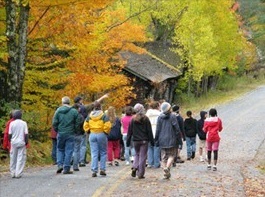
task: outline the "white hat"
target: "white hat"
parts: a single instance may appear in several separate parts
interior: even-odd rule
[[[170,110],[171,106],[168,102],[163,102],[161,105],[161,111],[164,113],[168,112]]]

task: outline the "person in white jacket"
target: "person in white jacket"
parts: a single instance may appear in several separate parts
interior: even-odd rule
[[[149,119],[151,123],[153,135],[155,138],[156,131],[157,119],[161,113],[159,109],[160,107],[160,103],[157,101],[153,101],[150,105],[150,109],[147,110],[146,115]],[[160,148],[156,146],[151,146],[151,145],[149,142],[148,149],[148,167],[160,168],[160,153]]]
[[[9,133],[9,141],[11,142],[10,161],[10,167],[11,177],[14,178],[20,178],[22,174],[26,161],[26,146],[28,143],[28,129],[27,124],[25,121],[21,120],[22,116],[22,114],[21,110],[14,110],[13,115],[14,121],[10,122]]]

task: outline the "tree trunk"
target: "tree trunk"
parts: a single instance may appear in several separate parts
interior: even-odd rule
[[[16,104],[16,105],[20,105],[22,98],[22,89],[24,78],[25,69],[26,53],[27,33],[29,13],[29,3],[25,7],[20,3],[19,14],[19,18],[17,24],[17,6],[15,2],[11,0],[6,0],[6,24],[7,46],[7,51],[9,55],[8,62],[7,87],[7,92],[4,98],[7,102],[12,102]],[[17,25],[18,24],[18,28]]]
[[[7,51],[9,55],[8,60],[8,68],[7,81],[6,79],[7,85],[7,93],[8,94],[4,95],[5,100],[9,102],[9,101],[16,100],[18,95],[16,94],[17,90],[17,80],[18,82],[17,74],[18,70],[17,69],[17,64],[18,56],[17,52],[16,33],[16,7],[15,3],[11,0],[6,0],[6,26],[7,46]]]
[[[27,44],[28,26],[29,13],[30,7],[29,9],[29,4],[28,4],[25,6],[20,5],[19,25],[18,46],[18,63],[19,71],[18,75],[19,81],[19,90],[18,88],[19,100],[17,101],[21,102],[23,94],[22,94],[24,78],[25,74],[26,59],[27,55],[27,50],[26,46]]]

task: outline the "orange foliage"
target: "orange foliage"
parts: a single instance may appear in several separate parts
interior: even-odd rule
[[[138,25],[133,24],[128,20],[126,20],[124,12],[120,10],[114,11],[108,10],[108,6],[114,1],[110,0],[73,1],[58,0],[42,1],[35,0],[31,4],[31,15],[33,20],[29,23],[31,28],[34,27],[34,31],[31,31],[30,37],[35,38],[47,38],[49,45],[54,45],[57,49],[70,51],[71,60],[66,61],[66,67],[69,72],[67,76],[67,85],[63,91],[61,91],[61,95],[68,95],[72,98],[80,93],[89,101],[105,93],[111,93],[108,102],[116,107],[121,107],[130,101],[130,98],[134,97],[129,79],[124,75],[121,72],[125,62],[118,55],[119,51],[123,50],[142,51],[132,43],[145,41],[144,28]]]

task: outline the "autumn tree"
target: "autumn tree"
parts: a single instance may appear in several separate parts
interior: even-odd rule
[[[164,43],[171,43],[171,47],[182,60],[182,65],[180,65],[183,69],[185,77],[181,79],[179,84],[188,84],[180,88],[189,92],[196,92],[198,96],[202,91],[207,92],[209,75],[215,81],[210,82],[214,88],[217,83],[216,79],[226,71],[236,71],[249,69],[255,60],[255,56],[254,45],[247,41],[239,27],[237,14],[231,11],[234,1],[230,0],[214,1],[193,1],[179,0],[163,1],[159,0],[153,1],[133,1],[125,0],[117,2],[119,6],[123,6],[127,8],[127,15],[132,16],[138,12],[143,12],[134,19],[141,24],[145,24],[148,28],[148,37],[154,41],[161,41]]]
[[[218,1],[218,2],[202,0],[203,1],[191,1],[189,2],[187,11],[184,13],[180,22],[176,24],[174,41],[179,47],[174,50],[182,57],[188,68],[187,80],[191,86],[194,81],[196,85],[196,91],[199,92],[199,82],[205,77],[222,75],[224,70],[235,71],[238,67],[238,58],[248,47],[247,41],[243,36],[238,26],[236,16],[230,9],[232,5],[233,1]]]
[[[32,7],[32,12],[35,17],[48,10],[43,16],[41,20],[35,25],[35,29],[30,36],[33,37],[40,37],[49,38],[46,44],[51,45],[58,50],[64,51],[68,51],[71,58],[65,62],[67,73],[60,73],[65,77],[66,83],[61,95],[66,94],[73,97],[79,94],[83,95],[86,101],[92,101],[102,94],[111,91],[110,102],[119,107],[125,105],[129,100],[125,99],[133,96],[130,87],[128,78],[122,74],[122,68],[125,62],[119,56],[119,51],[124,50],[140,50],[132,43],[145,41],[144,30],[141,26],[133,24],[126,20],[123,10],[115,11],[107,8],[113,1],[87,2],[83,2],[46,4],[46,6],[39,6],[38,1],[33,4],[37,6]],[[59,17],[62,22],[58,22]]]
[[[134,45],[134,42],[143,42],[145,39],[143,26],[135,25],[128,20],[124,14],[124,10],[113,10],[108,7],[114,2],[110,0],[92,1],[67,1],[63,0],[53,1],[47,0],[43,1],[33,0],[13,5],[30,7],[30,17],[24,19],[28,24],[27,32],[28,37],[24,37],[27,42],[27,51],[26,62],[22,70],[27,74],[21,78],[17,78],[23,86],[23,91],[22,100],[15,97],[13,99],[22,104],[23,109],[26,113],[24,117],[29,120],[29,126],[34,134],[47,131],[50,127],[51,118],[55,109],[60,103],[60,98],[65,95],[69,95],[72,98],[77,95],[82,95],[86,102],[91,102],[106,92],[110,93],[109,104],[119,107],[123,106],[127,103],[134,97],[129,79],[122,72],[122,68],[126,62],[118,55],[121,50],[125,50],[142,51]],[[8,62],[9,54],[3,50],[1,53],[1,72],[7,75],[7,69],[13,68]],[[1,36],[1,44],[5,43],[10,40],[3,33]],[[5,87],[1,86],[2,92],[7,91],[8,82]],[[8,18],[11,11],[4,15]],[[16,39],[18,46],[21,40]],[[3,76],[0,80],[7,81]],[[7,23],[3,23],[7,28]],[[8,1],[10,4],[14,1]],[[20,36],[21,32],[16,35]],[[22,88],[20,92],[22,95]]]

